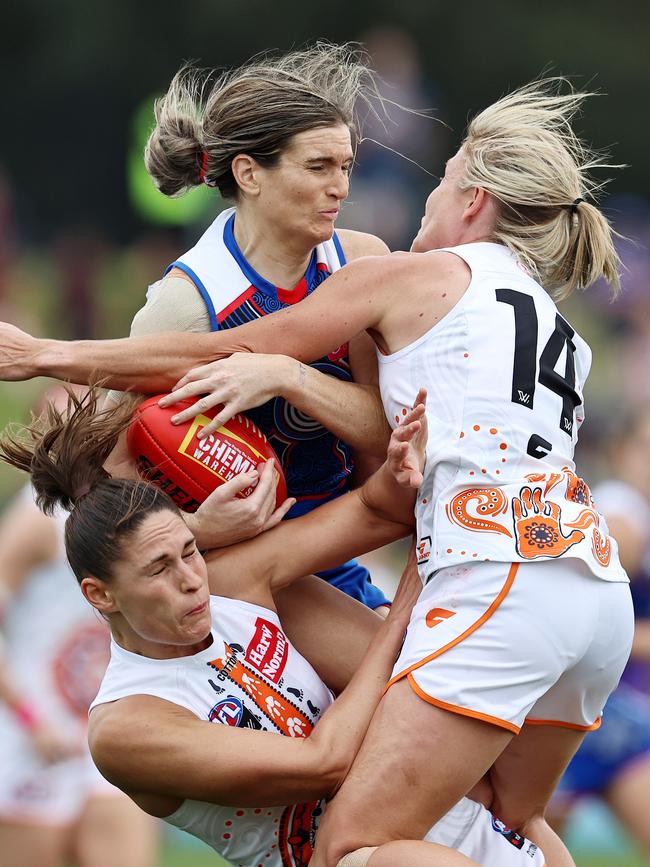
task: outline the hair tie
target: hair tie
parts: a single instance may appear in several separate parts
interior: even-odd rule
[[[583,197],[577,197],[570,206],[571,214],[577,214],[579,204],[585,201]]]
[[[201,161],[199,176],[199,183],[202,184],[206,183],[206,174],[208,163],[209,155],[207,151],[203,151]]]
[[[74,497],[75,505],[77,505],[81,499],[89,494],[92,490],[92,486],[88,483],[81,486],[78,490],[74,492]]]

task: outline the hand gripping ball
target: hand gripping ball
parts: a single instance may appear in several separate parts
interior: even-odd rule
[[[166,491],[183,511],[194,512],[211,492],[240,473],[254,469],[271,458],[275,461],[276,507],[287,498],[286,481],[277,456],[262,431],[243,414],[238,414],[216,431],[201,440],[196,435],[223,407],[217,406],[181,425],[173,425],[170,417],[192,404],[191,400],[180,401],[174,406],[163,408],[157,404],[162,394],[148,399],[138,406],[127,432],[128,449],[143,479],[150,481]],[[255,487],[248,487],[236,496],[243,498],[251,494]]]

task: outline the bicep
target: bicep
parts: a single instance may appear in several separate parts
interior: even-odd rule
[[[183,708],[158,699],[140,696],[129,699],[130,713],[121,712],[116,722],[101,723],[91,737],[91,751],[98,768],[107,779],[124,790],[203,801],[224,805],[272,806],[305,801],[325,794],[329,783],[326,773],[318,768],[313,745],[307,738],[290,738],[277,734],[227,726],[200,720]],[[120,751],[113,748],[116,742],[120,742]]]

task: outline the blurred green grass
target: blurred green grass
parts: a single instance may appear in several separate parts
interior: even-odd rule
[[[158,867],[226,867],[227,863],[213,852],[194,845],[188,846],[174,842],[170,842],[163,847]],[[601,856],[589,854],[576,855],[576,867],[645,867],[643,860],[632,855],[624,854],[620,856],[610,854]]]

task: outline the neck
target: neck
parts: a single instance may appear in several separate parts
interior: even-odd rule
[[[302,278],[306,272],[313,249],[311,245],[302,238],[287,238],[280,228],[267,220],[261,220],[255,209],[244,201],[238,206],[234,226],[235,240],[246,259],[255,270],[268,281],[281,288],[292,289]]]
[[[121,648],[137,655],[153,659],[171,659],[192,656],[211,646],[213,639],[211,633],[199,642],[187,645],[166,644],[148,640],[137,634],[125,623],[115,623],[111,617],[111,631],[113,639]]]

